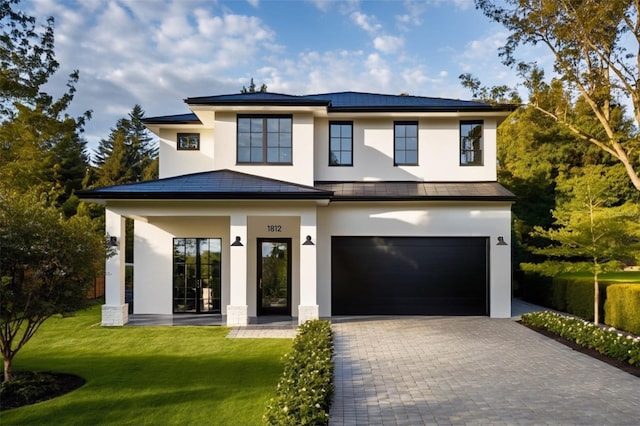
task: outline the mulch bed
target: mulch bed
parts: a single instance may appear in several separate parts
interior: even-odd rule
[[[15,388],[10,390],[6,389],[3,383],[2,396],[0,403],[0,411],[16,408],[41,402],[61,396],[81,387],[87,382],[84,379],[78,376],[70,374],[49,372],[36,373],[30,372],[15,372],[13,375],[14,379],[19,379],[24,383],[19,391]],[[46,390],[42,391],[38,391],[36,387],[41,386],[43,376],[46,378]],[[25,399],[23,395],[27,387],[31,387],[28,398]]]
[[[550,338],[571,348],[579,352],[583,353],[599,360],[635,376],[640,378],[640,366],[636,365],[632,365],[622,361],[617,360],[599,352],[594,349],[581,346],[573,341],[564,338],[545,329],[525,324],[520,321],[517,321],[522,325]]]

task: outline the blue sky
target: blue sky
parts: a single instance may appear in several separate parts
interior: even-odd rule
[[[186,97],[236,93],[253,78],[257,84],[265,83],[272,92],[302,95],[338,91],[357,91],[467,99],[471,94],[461,86],[457,76],[469,71],[487,85],[518,84],[516,74],[499,63],[498,50],[508,35],[502,27],[493,23],[474,7],[472,0],[377,1],[325,0],[23,0],[20,7],[44,21],[45,16],[55,16],[56,52],[61,68],[48,89],[54,93],[64,87],[67,75],[74,69],[80,70],[80,79],[71,114],[93,109],[93,118],[85,128],[90,150],[138,102],[149,116],[189,112],[182,100]],[[549,61],[542,50],[528,49],[521,53],[545,67]]]

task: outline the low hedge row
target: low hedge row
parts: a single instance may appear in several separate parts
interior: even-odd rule
[[[310,320],[300,326],[291,351],[284,355],[284,370],[277,386],[276,396],[269,401],[263,419],[264,423],[268,425],[327,425],[329,420],[329,411],[333,394],[333,334],[329,321],[319,320]]]
[[[607,292],[607,300],[605,306],[605,323],[619,329],[625,330],[640,336],[640,285],[636,284],[616,284],[608,287]]]
[[[572,341],[582,346],[594,349],[603,354],[632,365],[640,365],[640,337],[627,336],[610,327],[601,327],[581,319],[548,311],[523,314],[520,319],[525,324],[544,329]]]
[[[594,286],[592,278],[558,277],[552,279],[533,274],[526,274],[521,284],[523,299],[552,309],[569,313],[588,320],[594,320],[593,302],[594,298]],[[599,283],[599,303],[600,313],[604,312],[608,288],[615,283],[602,280]]]

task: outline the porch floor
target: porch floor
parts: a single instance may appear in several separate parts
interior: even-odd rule
[[[215,314],[179,314],[171,315],[149,314],[129,314],[127,326],[226,326],[226,316]],[[261,316],[259,317],[249,317],[249,325],[241,328],[250,329],[261,329],[265,328],[276,329],[295,329],[299,326],[297,318],[289,316]]]

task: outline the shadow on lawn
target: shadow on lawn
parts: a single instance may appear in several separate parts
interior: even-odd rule
[[[34,410],[21,411],[18,416],[21,424],[71,423],[76,424],[110,424],[129,423],[138,419],[156,423],[173,423],[190,422],[189,412],[202,411],[199,417],[214,419],[221,407],[231,400],[241,400],[245,398],[261,397],[267,392],[274,391],[282,366],[279,356],[268,359],[253,355],[249,351],[216,358],[211,353],[204,356],[165,355],[82,357],[62,356],[50,357],[45,364],[86,376],[86,385],[63,402]],[[176,418],[159,417],[156,411],[163,407],[174,407],[160,412]],[[63,396],[58,393],[47,399]],[[1,405],[5,408],[4,397]]]

